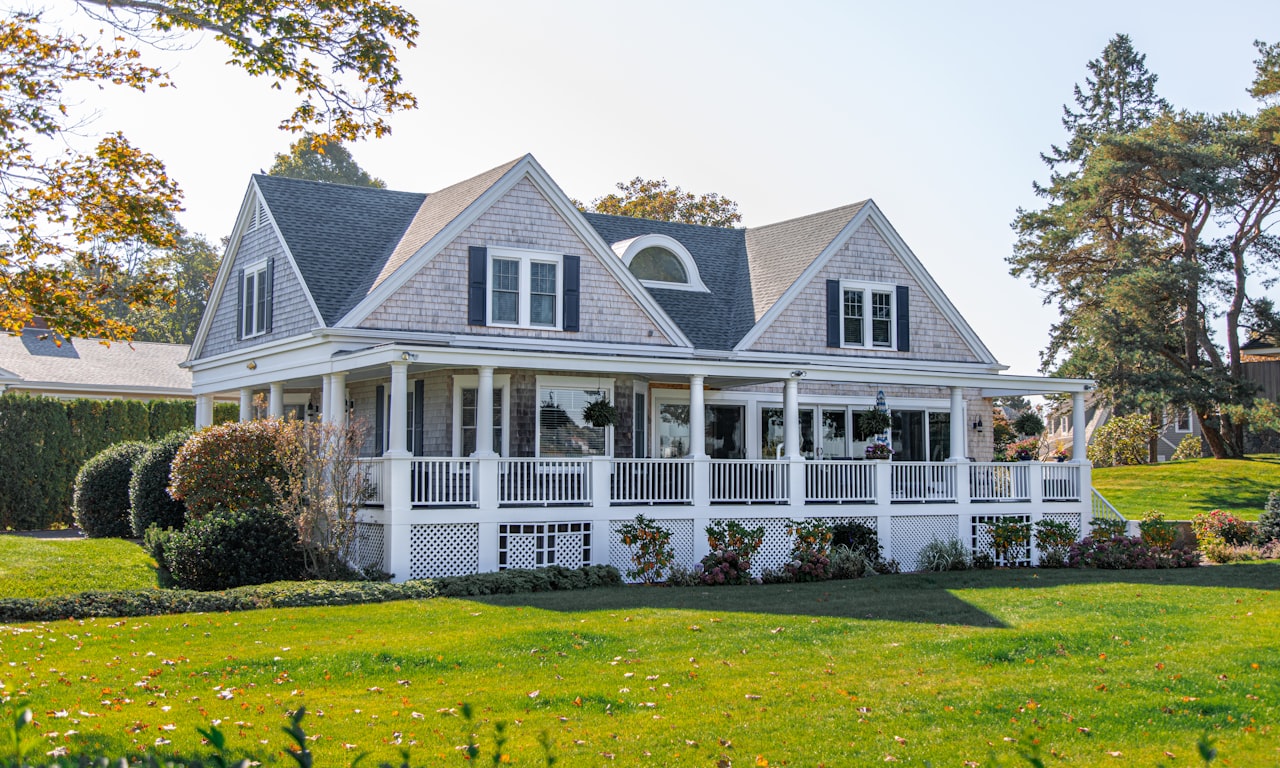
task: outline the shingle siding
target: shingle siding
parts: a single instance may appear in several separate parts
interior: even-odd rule
[[[522,180],[362,322],[361,328],[473,334],[669,346],[671,342],[616,279],[601,265],[593,251],[589,249],[530,181]],[[581,260],[580,332],[471,326],[467,319],[468,246],[525,248],[579,256]]]
[[[238,247],[231,273],[217,302],[215,313],[208,335],[196,359],[210,357],[227,352],[305,333],[319,325],[316,317],[273,229],[265,226],[244,234]],[[272,332],[244,340],[237,340],[237,327],[239,320],[239,277],[241,269],[274,258]]]
[[[910,273],[872,224],[865,222],[783,311],[751,347],[752,351],[789,352],[860,357],[961,362],[982,362]],[[826,346],[826,283],[828,279],[851,280],[909,286],[910,290],[910,351],[830,348]]]

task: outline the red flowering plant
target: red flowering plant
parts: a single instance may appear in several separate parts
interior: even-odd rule
[[[810,518],[802,521],[788,520],[788,533],[794,537],[792,549],[788,561],[784,566],[784,571],[791,581],[805,582],[831,579],[830,552],[833,533],[825,521],[815,518]]]
[[[711,552],[701,560],[701,581],[709,585],[752,583],[753,579],[750,573],[750,560],[763,543],[764,529],[760,527],[749,529],[734,520],[712,522],[705,530]]]
[[[1223,543],[1234,546],[1249,542],[1254,534],[1250,525],[1238,517],[1220,509],[1216,509],[1208,513],[1197,513],[1192,520],[1192,527],[1201,546],[1217,543]]]

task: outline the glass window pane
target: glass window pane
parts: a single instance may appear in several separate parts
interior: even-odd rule
[[[681,259],[670,251],[659,246],[652,246],[643,249],[633,257],[629,265],[630,270],[638,279],[685,284],[689,282],[687,272]]]
[[[256,274],[256,306],[254,322],[254,333],[260,333],[265,332],[266,326],[267,304],[265,270]]]
[[[502,323],[518,323],[518,293],[502,292],[495,290],[493,296],[492,321]]]
[[[492,265],[492,310],[492,321],[500,323],[519,323],[520,261],[510,259],[494,259]]]
[[[648,456],[648,442],[647,403],[645,394],[637,391],[634,395],[633,418],[633,457],[638,458],[644,458]]]
[[[929,432],[929,451],[930,461],[944,461],[949,458],[950,446],[950,412],[930,412],[928,416]]]
[[[821,458],[828,459],[841,458],[849,456],[846,440],[846,421],[847,413],[843,410],[830,410],[823,408],[822,413],[822,427]]]
[[[607,455],[606,435],[608,427],[596,427],[586,422],[581,414],[588,403],[605,394],[598,390],[539,388],[539,418],[538,457],[570,457]]]
[[[872,292],[872,343],[876,346],[892,346],[891,333],[892,303],[891,294],[882,292]]]
[[[860,345],[864,344],[864,330],[863,293],[859,291],[845,291],[843,300],[844,308],[843,314],[844,318],[844,340],[845,344]]]
[[[678,458],[689,454],[690,449],[689,404],[679,404],[667,403],[659,405],[656,429],[658,440],[658,457],[663,458]]]
[[[253,320],[256,303],[255,293],[256,273],[252,273],[244,275],[242,318],[242,334],[248,336],[254,334],[254,325]]]
[[[924,411],[894,411],[892,413],[892,448],[895,452],[893,459],[897,461],[925,461],[927,457],[925,451]]]
[[[557,265],[544,262],[532,262],[531,266],[531,293],[555,295],[557,287],[556,280]]]
[[[732,459],[745,458],[743,406],[710,405],[705,407],[705,452],[712,458],[723,458]]]
[[[556,326],[556,297],[552,295],[539,295],[535,294],[530,297],[530,325],[551,326]]]

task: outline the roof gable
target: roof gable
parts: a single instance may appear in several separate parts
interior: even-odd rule
[[[746,251],[751,273],[751,283],[754,320],[760,320],[841,233],[867,202],[863,201],[849,205],[760,227],[746,230]]]

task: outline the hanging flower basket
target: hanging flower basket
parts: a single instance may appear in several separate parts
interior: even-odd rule
[[[583,411],[583,418],[592,425],[596,427],[608,427],[616,424],[618,416],[616,407],[605,397],[600,397],[586,404]]]
[[[873,408],[858,413],[856,425],[860,441],[883,433],[891,427],[891,416],[885,411]]]

